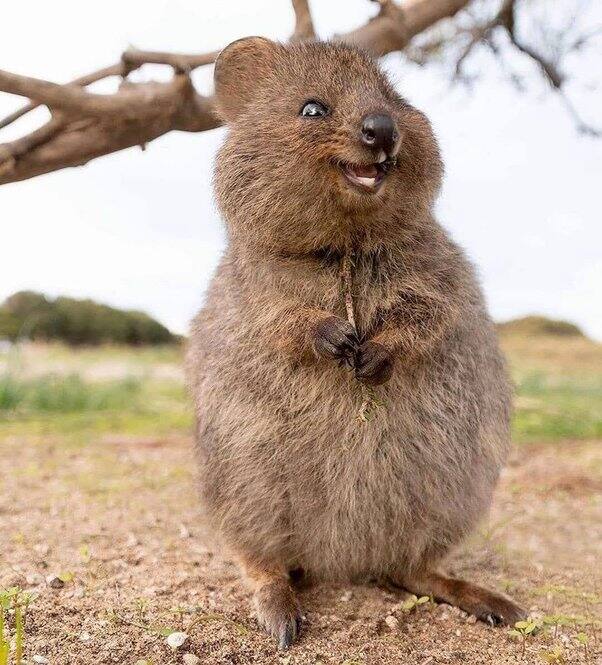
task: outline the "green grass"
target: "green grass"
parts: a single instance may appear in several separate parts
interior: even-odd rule
[[[66,376],[52,375],[29,378],[20,378],[11,373],[0,377],[0,437],[12,435],[46,436],[55,434],[68,436],[76,440],[101,435],[120,435],[157,436],[173,434],[187,434],[191,431],[192,414],[182,382],[139,377],[126,377],[118,380],[100,381],[85,380],[77,375],[71,374]]]
[[[127,408],[136,403],[141,391],[141,382],[134,378],[127,378],[123,380],[99,383],[84,382],[78,375],[73,374],[65,377],[50,375],[24,381],[8,373],[0,378],[0,414],[11,413],[65,413],[116,410]]]
[[[189,435],[193,419],[182,376],[182,349],[178,347],[131,348],[115,346],[71,349],[59,344],[34,344],[13,350],[0,359],[0,437],[10,435],[65,436],[74,441],[85,441],[97,435],[160,436],[173,434]],[[502,334],[502,346],[508,358],[516,390],[513,436],[518,443],[567,439],[602,439],[602,346],[582,337],[532,337]]]
[[[594,380],[569,378],[560,381],[542,373],[530,373],[517,382],[513,430],[514,440],[521,442],[544,440],[575,439],[602,439],[602,380]]]
[[[548,336],[530,337],[513,334],[501,336],[502,347],[508,359],[516,388],[513,427],[513,437],[516,442],[553,441],[564,439],[602,439],[602,346],[584,337],[560,337]]]
[[[13,633],[13,659],[14,665],[22,665],[25,641],[24,617],[32,597],[30,594],[26,593],[17,587],[13,587],[6,589],[0,589],[0,665],[8,665],[11,648],[11,644],[8,621],[9,616],[11,616],[14,624]]]

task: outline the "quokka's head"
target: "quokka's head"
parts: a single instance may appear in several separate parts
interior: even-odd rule
[[[436,141],[427,118],[399,96],[369,54],[341,43],[307,42],[285,46],[257,36],[235,41],[222,51],[215,66],[215,97],[217,108],[229,127],[227,138],[217,157],[214,185],[231,233],[280,251],[302,252],[343,243],[352,234],[387,238],[403,231],[404,220],[429,211],[441,182],[442,168]]]

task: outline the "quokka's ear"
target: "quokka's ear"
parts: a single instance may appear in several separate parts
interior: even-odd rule
[[[261,37],[247,37],[233,42],[223,49],[216,60],[214,74],[215,96],[218,113],[228,123],[236,119],[250,102],[257,86],[272,70],[278,53],[282,46],[268,39]]]

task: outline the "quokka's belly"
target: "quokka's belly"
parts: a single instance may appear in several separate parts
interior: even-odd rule
[[[262,359],[262,363],[224,367],[222,355],[220,368],[197,385],[201,471],[205,506],[213,524],[232,549],[293,565],[303,565],[319,577],[338,578],[377,576],[417,566],[424,558],[437,558],[467,533],[487,506],[501,461],[499,449],[505,447],[491,430],[487,413],[492,401],[485,392],[454,391],[449,388],[462,382],[450,366],[410,375],[398,370],[389,383],[375,389],[380,404],[366,423],[359,420],[359,412],[367,393],[348,371],[327,362],[299,368],[276,359]]]

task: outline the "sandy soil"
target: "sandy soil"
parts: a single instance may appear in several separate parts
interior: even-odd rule
[[[407,613],[399,606],[404,597],[381,588],[352,586],[308,589],[301,595],[307,618],[301,640],[287,653],[279,653],[250,616],[248,592],[240,583],[235,568],[207,550],[196,533],[197,511],[189,440],[112,439],[85,444],[46,439],[14,438],[0,441],[2,490],[0,498],[0,585],[19,585],[35,593],[26,622],[26,662],[33,663],[45,658],[53,665],[224,663],[326,664],[393,663],[432,665],[443,663],[600,663],[602,634],[599,623],[602,606],[602,446],[599,441],[526,446],[516,450],[501,483],[490,519],[450,564],[455,571],[474,580],[511,593],[536,616],[566,614],[568,624],[527,637],[524,646],[504,628],[491,629],[450,606],[426,603]],[[181,649],[170,649],[161,631],[182,630],[189,636]],[[586,646],[578,641],[579,632],[585,633]],[[68,580],[59,587],[56,575]]]

